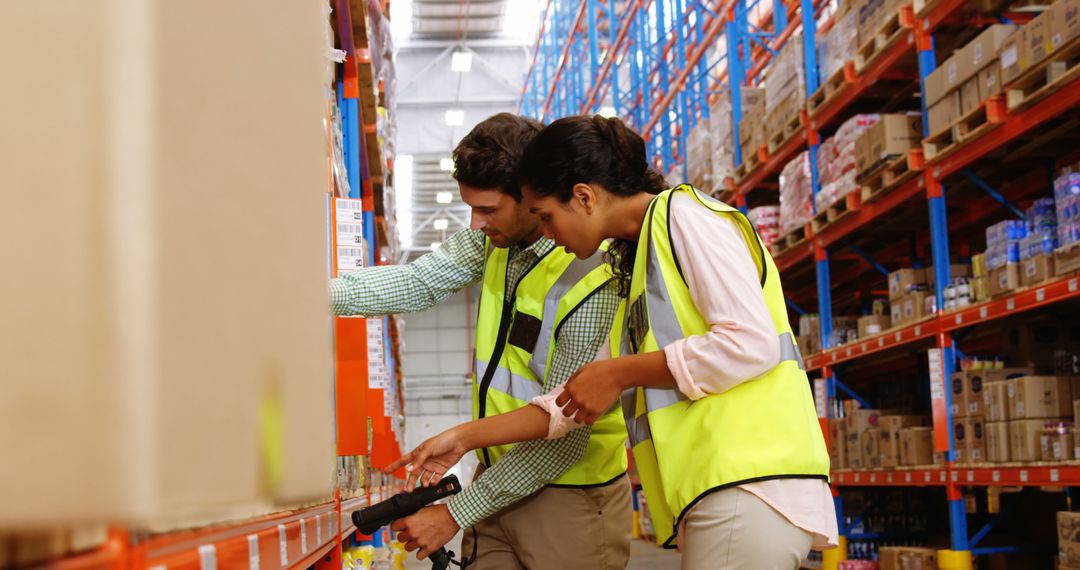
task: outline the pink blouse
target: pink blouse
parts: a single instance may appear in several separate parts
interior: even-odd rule
[[[702,207],[689,194],[677,193],[671,199],[671,227],[673,247],[681,265],[693,302],[710,326],[709,332],[673,342],[664,348],[667,364],[681,391],[692,400],[724,392],[771,369],[779,359],[779,340],[761,292],[759,275],[741,232],[734,223]],[[827,483],[816,479],[777,479],[746,484],[739,487],[755,495],[779,512],[796,526],[814,535],[814,548],[825,548],[838,545],[838,530],[832,494]],[[562,387],[532,401],[551,414],[548,438],[557,438],[580,425],[563,416],[555,401]],[[611,357],[606,345],[597,356],[597,360]]]

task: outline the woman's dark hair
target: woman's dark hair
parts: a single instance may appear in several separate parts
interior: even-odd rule
[[[453,152],[454,169],[453,177],[459,182],[478,189],[488,189],[497,188],[517,201],[521,202],[521,191],[517,179],[517,166],[527,145],[542,130],[543,125],[535,120],[504,112],[492,116],[478,124],[461,140]]]
[[[666,188],[663,176],[648,165],[644,140],[617,118],[606,118],[598,115],[592,117],[578,116],[559,119],[542,130],[526,148],[519,167],[519,182],[541,197],[553,197],[563,204],[572,199],[572,189],[577,183],[596,184],[613,194],[629,197],[640,193],[658,194]],[[620,295],[628,296],[637,244],[636,241],[614,240],[607,256],[616,278]]]

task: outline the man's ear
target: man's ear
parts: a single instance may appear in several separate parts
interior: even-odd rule
[[[589,185],[584,183],[576,183],[572,189],[572,196],[571,200],[576,204],[574,205],[583,208],[587,214],[591,214],[596,205],[597,195],[596,191]]]

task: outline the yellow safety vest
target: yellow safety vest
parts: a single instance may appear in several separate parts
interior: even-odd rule
[[[789,323],[777,268],[749,220],[736,209],[700,194],[687,184],[659,193],[649,206],[640,234],[629,296],[616,320],[611,339],[613,355],[658,351],[674,341],[708,332],[709,327],[694,304],[673,249],[669,230],[671,197],[677,192],[689,193],[703,206],[734,221],[745,237],[761,277],[762,291],[780,341],[780,360],[771,370],[728,391],[691,401],[676,388],[636,388],[623,393],[622,404],[633,453],[658,543],[672,548],[680,520],[695,503],[710,492],[750,482],[782,478],[828,478],[829,460],[807,377]]]
[[[518,283],[515,292],[506,293],[509,249],[492,247],[489,241],[485,244],[487,253],[482,292],[479,301],[473,383],[473,419],[512,411],[527,405],[534,397],[542,395],[561,325],[578,307],[610,281],[612,273],[599,252],[583,261],[561,249],[552,249],[527,270]],[[627,470],[626,431],[620,410],[618,406],[595,422],[584,458],[551,483],[562,486],[591,486],[609,483],[621,476]],[[500,446],[477,450],[480,461],[489,467],[506,453],[512,446]]]

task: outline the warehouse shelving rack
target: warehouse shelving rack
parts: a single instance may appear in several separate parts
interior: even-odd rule
[[[401,480],[375,473],[359,497],[345,498],[336,490],[333,500],[293,510],[187,530],[153,534],[120,527],[110,529],[107,541],[96,549],[44,562],[39,567],[64,570],[156,568],[213,570],[220,567],[260,570],[289,569],[341,570],[343,544],[351,541],[358,531],[351,523],[351,513],[404,489]],[[367,2],[360,0],[335,0],[337,40],[348,56],[340,68],[337,101],[342,119],[344,153],[351,192],[348,197],[363,200],[365,238],[369,244],[368,265],[379,263],[374,254],[386,237],[380,238],[378,228],[388,232],[387,222],[376,218],[375,203],[382,200],[383,181],[391,173],[392,159],[384,156],[375,133],[375,111],[381,89],[374,80],[366,37]],[[400,447],[393,436],[368,440],[370,416],[364,398],[381,396],[368,394],[364,319],[335,319],[335,396],[338,456],[369,455],[377,468],[400,456]],[[392,362],[397,359],[397,344],[389,343],[391,327],[386,327]],[[333,469],[332,464],[312,468]]]
[[[930,369],[935,451],[947,454],[947,464],[935,468],[833,473],[833,486],[944,486],[950,515],[951,547],[963,559],[966,555],[1010,551],[1006,548],[980,549],[977,545],[994,523],[969,536],[962,488],[984,486],[1067,487],[1080,484],[1078,465],[965,467],[954,462],[950,390],[944,384],[957,367],[956,336],[974,324],[1024,314],[1075,299],[1080,293],[1080,277],[1060,278],[973,306],[936,315],[847,345],[830,348],[834,288],[857,278],[887,270],[853,243],[873,227],[926,201],[918,217],[932,255],[937,306],[944,307],[944,286],[950,282],[950,225],[946,209],[946,185],[970,184],[994,198],[973,201],[953,223],[987,221],[1008,202],[974,172],[989,160],[1059,126],[1061,118],[1080,108],[1080,80],[1073,79],[1047,98],[1025,109],[1005,116],[993,129],[944,156],[913,164],[914,175],[879,198],[810,236],[806,243],[776,255],[794,313],[802,313],[797,302],[817,302],[824,351],[806,357],[807,370],[821,376],[816,392],[823,427],[840,392],[854,393],[836,378],[835,366],[905,347],[924,349]],[[547,122],[561,116],[595,113],[608,106],[647,139],[649,159],[665,173],[684,165],[687,132],[700,120],[708,117],[710,100],[724,87],[730,92],[735,139],[742,119],[739,88],[756,84],[783,43],[802,30],[807,96],[813,95],[819,86],[815,44],[817,25],[831,26],[831,18],[822,16],[823,3],[805,0],[795,2],[654,0],[559,2],[549,0],[521,98],[521,112]],[[836,127],[876,87],[887,81],[905,85],[913,95],[923,93],[925,79],[935,68],[941,31],[997,23],[997,18],[969,14],[964,0],[919,0],[900,11],[901,38],[878,53],[857,73],[850,62],[836,96],[806,107],[800,132],[765,158],[741,180],[730,180],[718,196],[745,211],[749,204],[775,203],[775,181],[782,167],[804,149],[809,152],[814,194],[820,191],[815,153],[823,135]],[[829,261],[863,260],[864,274],[834,283]],[[902,256],[916,243],[882,247],[883,253]],[[1045,182],[1045,174],[1036,171],[1017,185]],[[1008,14],[1012,22],[1023,23],[1031,14]],[[741,149],[735,144],[736,166],[742,163]],[[843,506],[834,488],[841,524]]]

